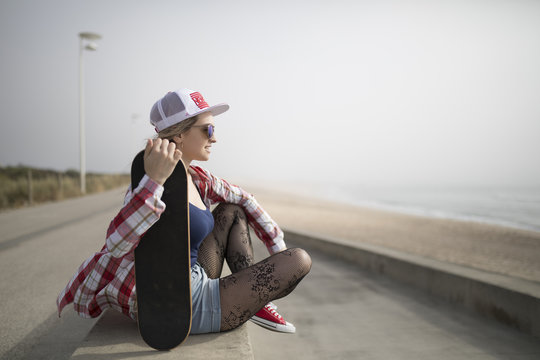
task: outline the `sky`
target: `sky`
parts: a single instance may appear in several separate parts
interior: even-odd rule
[[[215,119],[217,141],[210,162],[201,164],[220,177],[237,182],[357,185],[464,186],[540,186],[540,2],[521,0],[400,0],[218,1],[52,0],[48,1],[4,0],[0,1],[0,117],[0,166],[25,165],[62,170],[79,168],[79,32],[99,32],[98,51],[83,51],[87,172],[128,172],[134,155],[155,132],[148,121],[151,105],[168,91],[184,87],[200,91],[210,105],[226,101],[231,110]]]

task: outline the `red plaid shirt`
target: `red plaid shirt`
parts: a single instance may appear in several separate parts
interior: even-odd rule
[[[124,205],[116,217],[111,222],[107,232],[106,242],[101,250],[83,262],[77,272],[57,298],[57,304],[59,316],[66,305],[73,302],[75,311],[81,316],[87,318],[98,317],[106,308],[113,308],[135,319],[136,315],[136,291],[134,269],[134,251],[144,233],[157,221],[166,207],[161,198],[164,188],[145,175],[135,190],[129,188],[125,197]],[[221,202],[237,204],[243,207],[251,225],[257,235],[266,245],[270,253],[274,253],[285,248],[282,231],[251,195],[240,188],[214,176],[209,172],[199,167],[191,166],[190,172],[206,206]]]

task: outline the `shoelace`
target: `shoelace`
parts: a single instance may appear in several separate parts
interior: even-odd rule
[[[282,317],[279,313],[278,314],[272,306],[268,305],[266,305],[266,307],[272,315],[276,317],[281,320],[282,318]]]

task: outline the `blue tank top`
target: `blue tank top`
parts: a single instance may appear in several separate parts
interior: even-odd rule
[[[190,230],[190,246],[191,266],[195,265],[198,255],[198,251],[200,246],[202,242],[210,233],[213,229],[214,225],[214,221],[213,216],[209,209],[203,210],[194,205],[189,202]]]

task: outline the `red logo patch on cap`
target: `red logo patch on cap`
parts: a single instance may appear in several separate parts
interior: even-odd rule
[[[193,92],[195,93],[191,93],[190,95],[192,99],[199,108],[202,109],[209,107],[209,106],[204,99],[202,95],[198,92]]]

